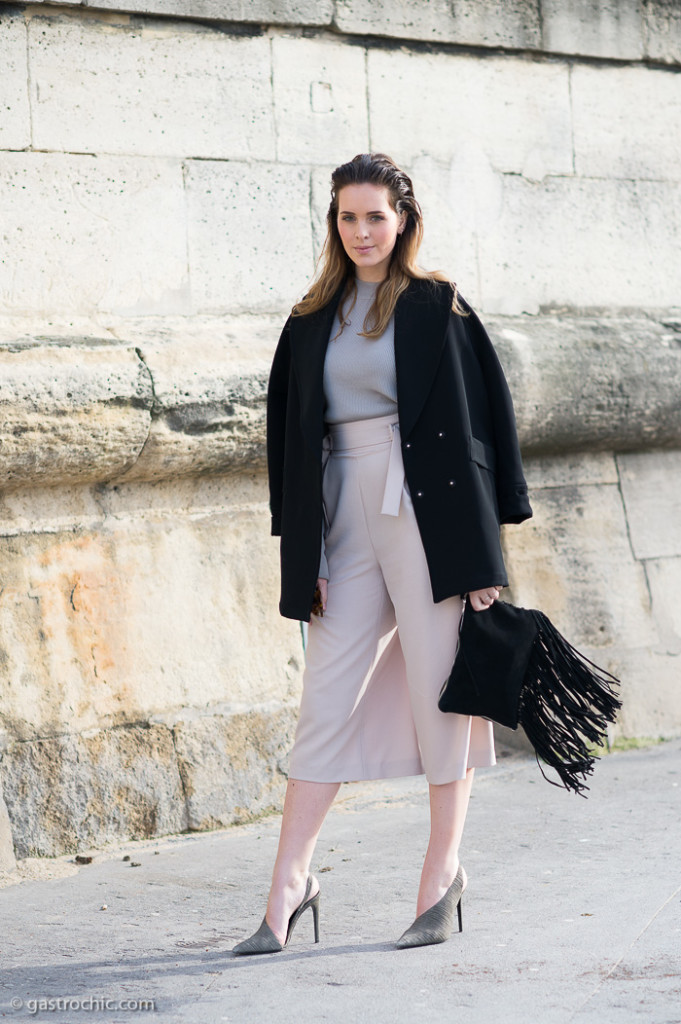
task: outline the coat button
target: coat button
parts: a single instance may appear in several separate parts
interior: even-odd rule
[[[423,497],[423,493],[422,491],[418,491],[416,496],[419,498]]]
[[[406,442],[404,446],[407,449],[411,448],[411,442]]]
[[[450,479],[452,480],[449,480],[449,486],[452,487],[456,485],[456,481],[454,479]]]
[[[438,437],[440,438],[444,438],[446,435],[447,434],[443,431],[441,431],[438,433]]]

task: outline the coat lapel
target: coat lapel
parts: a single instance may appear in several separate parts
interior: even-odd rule
[[[429,393],[442,355],[451,306],[451,290],[441,285],[434,287],[427,281],[416,280],[399,298],[395,312],[395,353],[397,384],[397,394],[401,434],[403,441],[409,436],[416,424]]]

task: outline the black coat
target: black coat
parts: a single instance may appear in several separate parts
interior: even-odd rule
[[[469,316],[452,313],[452,286],[415,279],[395,305],[394,334],[398,411],[404,468],[427,560],[434,602],[495,584],[508,584],[500,543],[500,523],[519,523],[532,516],[521,461],[511,396],[494,347],[476,314],[460,299]],[[325,432],[323,374],[326,349],[341,291],[318,313],[288,319],[278,343],[270,375],[267,411],[267,444],[272,534],[281,537],[281,615],[308,622],[320,564],[322,509],[322,440]]]

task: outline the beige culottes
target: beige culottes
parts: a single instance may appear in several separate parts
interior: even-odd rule
[[[455,660],[462,603],[458,596],[434,604],[426,560],[403,468],[397,416],[333,425],[326,440],[323,491],[329,576],[327,609],[323,617],[312,616],[309,627],[300,715],[289,765],[290,778],[321,782],[337,782],[425,774],[429,783],[441,784],[464,778],[469,767],[495,765],[492,725],[487,720],[439,712],[438,696]]]

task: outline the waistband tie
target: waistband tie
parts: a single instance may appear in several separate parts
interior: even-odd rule
[[[381,514],[395,516],[399,515],[402,492],[404,481],[404,469],[401,454],[401,447],[399,423],[392,423],[390,427],[392,435],[388,469],[385,486]]]
[[[338,455],[354,453],[359,454],[362,449],[389,440],[391,445],[381,510],[381,514],[398,517],[405,478],[401,449],[401,439],[399,423],[394,417],[380,417],[374,419],[331,425],[330,432],[323,438],[322,472],[324,473],[329,458],[332,452]]]

